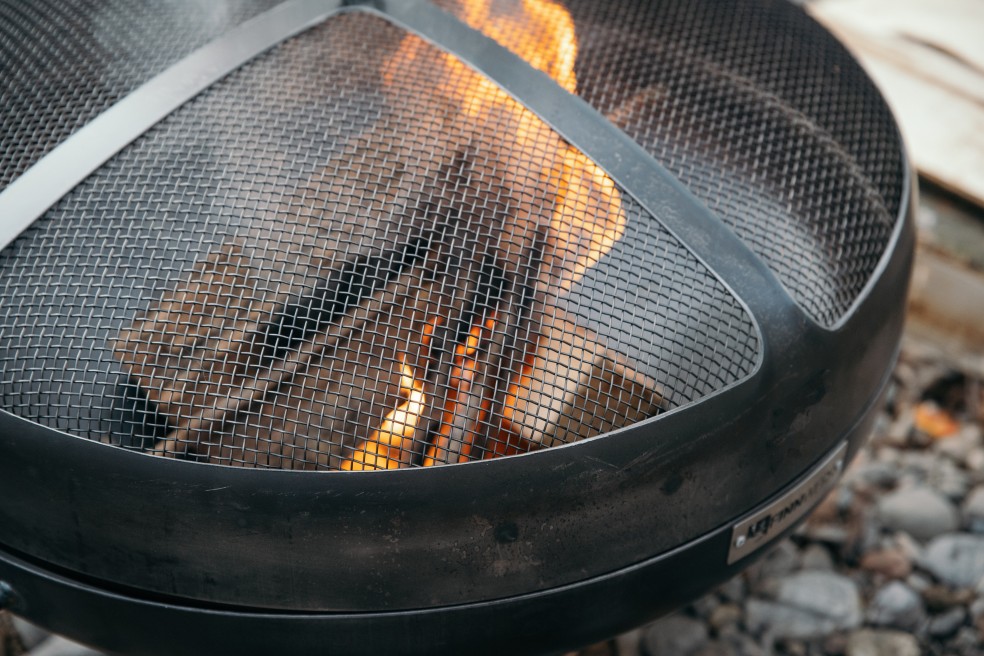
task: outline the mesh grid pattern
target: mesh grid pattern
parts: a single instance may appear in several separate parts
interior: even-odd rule
[[[648,151],[740,236],[772,269],[804,310],[822,325],[831,326],[845,313],[871,276],[891,234],[903,183],[898,140],[883,102],[847,53],[831,46],[831,38],[797,8],[786,2],[675,2],[666,0],[601,3],[590,0],[492,0],[487,14],[474,0],[437,0],[437,4],[522,56],[522,40],[511,30],[498,28],[506,16],[523,15],[562,31],[572,18],[576,33],[578,93]],[[568,12],[546,11],[563,3]]]
[[[224,31],[276,4],[278,0],[167,0],[159,2],[141,2],[133,0],[87,0],[68,2],[53,0],[0,0],[0,70],[5,78],[0,90],[0,107],[4,107],[0,128],[0,190],[70,135],[142,83]]]
[[[734,297],[678,242],[585,158],[527,111],[460,62],[377,17],[347,12],[262,55],[190,102],[104,165],[18,238],[0,257],[0,358],[2,407],[31,420],[84,437],[161,454],[243,466],[315,469],[365,469],[460,462],[533,450],[597,435],[700,398],[749,374],[759,349],[751,321]]]

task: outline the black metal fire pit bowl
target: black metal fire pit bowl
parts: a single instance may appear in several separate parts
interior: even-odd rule
[[[867,434],[898,350],[913,244],[911,176],[895,124],[880,96],[845,50],[796,6],[773,0],[599,3],[592,0],[441,0],[56,3],[45,0],[0,8],[0,403],[0,578],[6,607],[40,625],[116,654],[432,653],[554,653],[611,636],[672,610],[734,575],[795,526],[824,497]]]

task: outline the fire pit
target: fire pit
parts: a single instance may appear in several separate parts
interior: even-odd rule
[[[485,0],[266,3],[146,6],[115,0],[95,7],[40,3],[3,10],[5,111],[0,159],[0,305],[0,575],[9,607],[39,623],[115,653],[542,652],[583,645],[664,613],[730,576],[792,527],[824,496],[865,435],[898,347],[912,246],[908,169],[894,122],[877,93],[844,50],[794,6],[764,2],[664,4]]]

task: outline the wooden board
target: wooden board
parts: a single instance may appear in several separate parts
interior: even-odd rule
[[[836,35],[855,54],[883,92],[900,122],[912,158],[920,173],[945,188],[984,207],[984,3],[977,0],[943,0],[936,2],[921,0],[817,0],[807,6],[808,11]]]

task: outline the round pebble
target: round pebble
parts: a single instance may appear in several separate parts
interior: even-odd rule
[[[889,548],[867,552],[860,561],[860,567],[868,571],[874,572],[891,579],[905,579],[912,571],[912,563],[910,559],[902,550]]]
[[[938,535],[956,530],[959,526],[959,516],[952,503],[943,495],[926,487],[914,487],[893,492],[882,498],[878,504],[878,518],[885,527],[906,532],[918,540],[927,541]]]
[[[961,534],[945,534],[937,537],[928,545],[921,560],[921,565],[944,583],[956,587],[973,588],[984,576],[984,536]]]
[[[876,626],[883,626],[911,631],[916,631],[926,622],[927,616],[922,598],[919,593],[903,583],[894,580],[882,588],[875,594],[869,605],[867,616],[867,621]]]
[[[918,656],[922,653],[918,642],[913,635],[895,631],[877,631],[865,629],[854,633],[849,637],[844,656]]]

